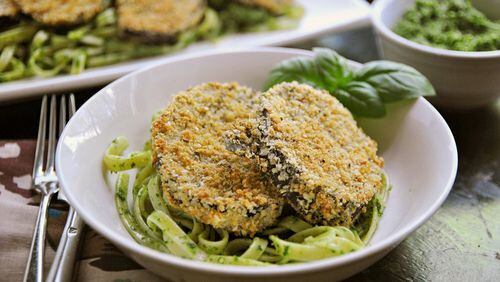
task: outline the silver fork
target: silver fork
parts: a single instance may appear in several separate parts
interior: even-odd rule
[[[83,233],[84,224],[82,220],[70,205],[67,219],[54,260],[46,280],[50,282],[71,281],[76,258],[81,237]],[[73,94],[70,94],[69,99],[69,118],[71,118],[76,111],[75,102]],[[61,117],[65,116],[65,98],[63,95],[61,102]],[[63,191],[59,191],[58,195],[58,199],[67,202],[66,198],[64,195]],[[60,134],[67,120],[60,118]]]
[[[43,267],[45,240],[47,224],[48,208],[52,197],[59,189],[57,178],[54,168],[55,149],[56,141],[56,96],[52,95],[50,101],[50,112],[46,162],[44,170],[44,159],[46,136],[47,114],[47,96],[43,97],[41,106],[39,126],[36,146],[32,186],[42,195],[30,250],[30,253],[25,272],[24,281],[43,281]]]

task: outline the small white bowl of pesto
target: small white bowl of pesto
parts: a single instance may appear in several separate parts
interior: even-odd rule
[[[412,66],[428,77],[438,94],[429,100],[438,106],[455,109],[468,109],[481,107],[494,103],[500,96],[500,28],[500,21],[493,18],[494,13],[487,13],[488,17],[474,6],[475,2],[467,0],[377,0],[373,8],[373,21],[378,40],[378,44],[384,59],[401,62]]]

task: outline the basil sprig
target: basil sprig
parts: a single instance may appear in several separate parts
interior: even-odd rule
[[[272,70],[264,86],[266,90],[279,83],[295,81],[307,84],[317,88],[326,90],[335,97],[356,116],[376,118],[385,116],[386,112],[385,104],[403,100],[416,98],[420,96],[434,96],[436,92],[426,77],[412,67],[399,63],[387,61],[373,61],[365,64],[360,68],[355,70],[348,65],[347,60],[331,49],[323,48],[314,48],[315,57],[298,57],[283,61]]]

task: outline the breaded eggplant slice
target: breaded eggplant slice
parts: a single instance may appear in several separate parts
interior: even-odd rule
[[[240,3],[251,6],[260,7],[274,14],[282,14],[292,5],[293,1],[294,0],[238,0]]]
[[[366,206],[382,186],[382,175],[383,159],[377,156],[377,144],[358,127],[350,112],[335,98],[323,91],[294,82],[278,84],[261,95],[261,107],[257,118],[244,122],[237,123],[236,128],[225,134],[226,145],[229,150],[252,159],[257,159],[262,171],[268,175],[287,201],[303,219],[312,224],[351,226],[359,215],[366,211]]]
[[[130,35],[154,42],[167,41],[172,41],[177,34],[197,25],[202,20],[206,7],[206,0],[117,0],[118,10],[118,26],[126,35]]]
[[[252,235],[274,224],[281,213],[284,202],[271,182],[260,171],[258,164],[253,160],[240,157],[224,148],[223,133],[231,128],[233,122],[250,118],[254,113],[255,93],[250,89],[234,83],[225,84],[215,83],[208,83],[191,88],[176,95],[173,101],[153,123],[152,135],[153,155],[153,162],[161,178],[164,195],[169,204],[183,211],[203,223],[241,235]]]
[[[93,17],[104,9],[106,1],[102,0],[16,0],[23,13],[29,14],[37,21],[49,26],[69,26],[79,24],[90,21]]]
[[[13,0],[0,0],[0,18],[13,18],[17,16],[20,10]]]

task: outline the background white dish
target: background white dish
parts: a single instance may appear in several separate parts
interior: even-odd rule
[[[65,91],[104,84],[126,74],[143,67],[162,58],[212,49],[234,49],[258,46],[281,46],[307,40],[327,33],[338,32],[363,26],[369,25],[370,9],[366,1],[362,0],[296,0],[296,2],[304,8],[304,15],[299,26],[295,29],[270,32],[238,34],[227,36],[216,42],[198,42],[179,52],[157,57],[146,58],[98,68],[90,69],[78,75],[62,75],[50,78],[37,78],[4,83],[0,83],[0,102],[41,95],[49,93]]]
[[[369,266],[386,254],[432,215],[444,201],[454,181],[457,169],[457,152],[454,139],[446,123],[437,111],[423,98],[390,106],[387,117],[381,119],[360,121],[368,133],[379,142],[380,153],[385,159],[385,168],[394,187],[390,195],[385,213],[369,246],[359,251],[340,257],[307,263],[265,268],[226,266],[192,261],[154,251],[136,243],[123,228],[114,205],[112,186],[103,175],[102,157],[107,146],[116,137],[122,135],[129,139],[132,150],[140,148],[149,135],[149,127],[152,114],[167,105],[176,92],[197,84],[212,81],[237,81],[241,84],[260,89],[270,69],[282,60],[300,55],[312,56],[313,52],[300,50],[279,48],[256,48],[248,50],[202,54],[169,60],[126,76],[108,85],[86,102],[69,122],[60,139],[56,155],[56,167],[62,188],[71,204],[89,225],[108,239],[139,263],[156,273],[173,281],[328,281],[344,279]]]

